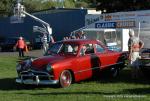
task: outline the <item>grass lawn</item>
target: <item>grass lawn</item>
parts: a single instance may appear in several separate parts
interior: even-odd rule
[[[150,79],[144,78],[146,77],[141,77],[137,80],[135,80],[131,79],[130,74],[130,69],[127,68],[123,70],[117,78],[99,77],[96,79],[92,79],[72,84],[70,87],[66,88],[57,88],[53,86],[33,86],[29,85],[23,86],[25,85],[19,85],[15,83],[16,72],[15,67],[18,60],[18,57],[14,57],[12,56],[8,57],[4,56],[6,57],[0,57],[0,101],[69,101],[67,100],[74,101],[150,101]]]

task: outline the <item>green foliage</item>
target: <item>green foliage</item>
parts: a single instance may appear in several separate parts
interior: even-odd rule
[[[107,11],[107,13],[116,12],[125,11],[129,11],[144,10],[148,10],[150,6],[150,4],[149,0],[97,0],[97,4],[98,4],[96,8],[98,10],[102,10],[106,9]]]
[[[0,16],[7,16],[11,14],[12,14],[11,10],[12,12],[11,7],[13,7],[14,0],[0,0]]]
[[[75,8],[75,3],[73,1],[73,0],[68,1],[70,0],[65,0],[64,5],[66,8]]]
[[[83,7],[83,8],[87,8],[88,7],[88,3],[84,2],[78,2],[74,5],[78,8]]]
[[[27,12],[38,11],[36,10],[41,10],[41,2],[37,0],[36,1],[34,0],[25,0],[23,3],[25,7]]]
[[[63,7],[68,8],[73,8],[78,7],[76,8],[83,7],[88,7],[88,3],[85,3],[90,1],[88,0],[83,1],[85,0],[83,0],[79,2],[74,2],[74,0],[64,0],[64,2],[59,2],[48,0],[44,2],[42,2],[39,0],[25,0],[24,3],[24,4],[27,9],[27,11],[31,12],[32,10],[32,12],[41,10],[46,9],[48,9],[54,7],[61,7],[59,8]]]
[[[46,1],[40,0],[23,0],[23,4],[25,7],[27,12],[31,13],[32,12],[43,10],[45,9],[49,9],[55,7],[62,7],[69,8],[73,8],[77,7],[78,8],[82,7],[86,8],[90,6],[89,5],[93,2],[90,0],[76,0],[76,3],[75,0],[64,0],[64,2],[60,2],[49,0],[44,0]],[[13,14],[13,7],[16,1],[17,0],[0,0],[0,16],[9,16]]]

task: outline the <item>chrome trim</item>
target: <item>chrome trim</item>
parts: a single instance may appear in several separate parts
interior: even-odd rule
[[[118,62],[118,63],[107,65],[101,67],[107,67],[120,64],[124,63],[125,62]]]
[[[60,81],[56,80],[51,80],[51,77],[55,77],[54,76],[49,74],[46,72],[31,70],[27,71],[24,71],[20,73],[20,77],[16,78],[16,83],[25,84],[41,85],[45,85],[56,84]],[[45,78],[43,79],[45,80],[41,79],[41,77],[46,77],[46,80]],[[38,74],[39,72],[39,76]]]
[[[56,80],[44,80],[40,81],[40,79],[38,83],[38,81],[28,80],[24,80],[17,78],[16,81],[16,83],[25,84],[39,85],[47,85],[56,84],[60,81]]]
[[[86,71],[97,69],[101,67],[95,67],[93,68],[82,70],[75,72],[74,71],[75,75],[77,73],[87,72]]]
[[[118,62],[118,63],[107,65],[99,67],[96,67],[88,69],[82,70],[75,72],[73,73],[76,73],[74,74],[83,72],[96,69],[100,68],[107,67],[115,65],[122,64],[124,62]]]
[[[31,72],[32,74],[37,73],[41,73],[45,74],[50,77],[54,77],[54,76],[49,74],[49,73],[41,71],[30,70],[26,71],[20,72],[20,76],[22,73],[26,73]],[[40,76],[42,76],[41,74]]]
[[[57,50],[57,54],[58,54],[63,46],[63,43],[62,43],[58,51]]]

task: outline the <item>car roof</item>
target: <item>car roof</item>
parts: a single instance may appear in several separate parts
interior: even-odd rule
[[[71,39],[67,40],[64,40],[59,42],[68,43],[81,44],[87,44],[94,43],[98,43],[98,41],[96,40],[83,39]]]

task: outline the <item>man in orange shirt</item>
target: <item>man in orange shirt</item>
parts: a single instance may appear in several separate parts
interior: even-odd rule
[[[24,57],[24,50],[26,46],[26,44],[24,40],[23,41],[23,37],[19,37],[19,39],[16,44],[15,46],[18,48],[19,53],[19,57]]]

